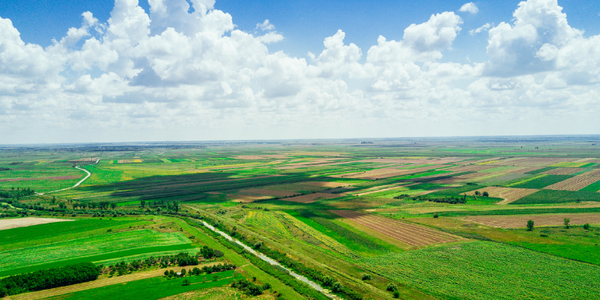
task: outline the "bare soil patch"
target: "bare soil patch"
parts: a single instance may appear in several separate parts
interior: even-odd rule
[[[600,214],[596,213],[582,213],[578,214],[557,214],[535,215],[502,216],[472,216],[461,218],[461,219],[472,222],[493,227],[506,228],[525,228],[528,221],[533,219],[535,226],[560,226],[564,224],[564,219],[569,217],[571,225],[581,225],[587,223],[596,224],[600,224]]]
[[[25,227],[43,224],[58,222],[72,221],[74,220],[66,219],[45,218],[29,217],[31,218],[8,219],[0,219],[0,230],[12,229],[14,228]]]
[[[56,176],[52,177],[34,178],[14,178],[4,179],[0,179],[0,182],[5,182],[22,181],[26,181],[45,180],[64,180],[77,179],[81,177],[82,176]]]
[[[410,169],[388,168],[384,168],[380,169],[365,171],[365,172],[335,175],[331,177],[352,178],[365,179],[374,180],[405,175],[426,171],[440,167],[440,165],[434,165],[430,166]]]
[[[236,159],[249,160],[256,160],[275,159],[284,159],[288,157],[288,155],[282,155],[278,154],[276,155],[243,155],[235,156]]]
[[[283,197],[287,197],[296,194],[294,191],[277,190],[273,190],[265,188],[260,189],[258,188],[254,188],[252,189],[248,189],[240,190],[239,193],[243,195],[253,195],[266,196]]]
[[[477,190],[481,193],[488,192],[490,197],[501,198],[505,200],[497,203],[498,204],[506,204],[510,203],[530,194],[534,193],[538,191],[537,189],[514,188],[502,187],[487,187]],[[473,196],[475,193],[475,191],[471,191],[466,194]]]
[[[281,199],[279,200],[288,201],[302,203],[312,203],[317,201],[320,199],[326,199],[337,198],[341,196],[339,195],[327,193],[310,193],[312,194],[308,194],[300,196]]]
[[[463,240],[463,238],[432,229],[423,226],[417,225],[373,215],[367,215],[348,210],[333,210],[332,212],[350,221],[354,222],[397,240],[416,247],[422,247],[430,245],[452,242]]]
[[[544,172],[544,174],[555,175],[570,175],[572,174],[584,170],[581,168],[558,168],[556,169],[555,169]]]
[[[467,165],[463,166],[460,166],[447,169],[453,171],[460,173],[463,172],[477,172],[489,169],[495,168],[495,166],[487,165]]]

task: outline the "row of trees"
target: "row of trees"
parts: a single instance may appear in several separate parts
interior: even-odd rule
[[[468,196],[464,195],[461,197],[455,197],[451,196],[447,197],[439,197],[425,196],[421,196],[413,197],[412,200],[415,201],[427,201],[439,203],[458,204],[465,204],[467,201],[467,197]]]
[[[84,282],[92,281],[97,279],[100,273],[100,269],[93,264],[88,262],[51,269],[16,275],[4,278],[0,282],[0,297],[34,291],[47,289]]]
[[[221,264],[210,266],[205,266],[201,268],[195,267],[188,273],[186,269],[182,269],[180,273],[176,273],[172,270],[165,270],[164,275],[169,278],[174,277],[185,277],[186,275],[193,276],[197,276],[205,274],[219,273],[222,272],[236,269],[236,265],[224,263],[226,264]]]
[[[185,252],[181,252],[175,255],[168,255],[157,257],[152,257],[142,260],[137,260],[127,263],[123,261],[103,268],[103,272],[112,276],[116,274],[119,276],[131,273],[132,272],[156,266],[163,268],[171,266],[187,266],[198,265],[201,259],[211,259],[214,257],[223,257],[223,252],[204,246],[197,255],[191,255]]]
[[[25,188],[21,189],[22,188],[17,188],[15,189],[14,187],[9,190],[0,190],[0,198],[4,198],[9,199],[13,198],[18,199],[22,197],[29,196],[35,194],[34,190],[29,188]]]

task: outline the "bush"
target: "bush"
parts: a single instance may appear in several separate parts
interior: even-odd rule
[[[363,274],[362,279],[364,281],[373,279],[371,278],[373,277],[369,274]]]
[[[391,283],[387,285],[386,289],[387,291],[391,291],[392,292],[397,291],[398,288],[397,287],[394,283]]]
[[[585,230],[589,230],[590,229],[590,225],[591,224],[587,223],[583,225],[583,227]]]
[[[399,298],[400,295],[399,290],[398,292],[397,290],[393,292],[393,297],[395,298]]]

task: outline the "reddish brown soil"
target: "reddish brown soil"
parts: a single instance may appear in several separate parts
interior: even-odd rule
[[[351,221],[376,231],[389,237],[413,246],[420,247],[436,244],[459,241],[464,239],[456,236],[422,226],[408,223],[402,221],[389,219],[384,217],[372,215],[367,215],[348,210],[333,210],[332,212]]]

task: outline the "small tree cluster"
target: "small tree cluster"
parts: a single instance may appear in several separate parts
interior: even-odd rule
[[[249,296],[257,296],[262,294],[264,289],[265,290],[270,289],[271,285],[267,283],[262,286],[262,287],[256,284],[245,279],[241,279],[239,280],[235,280],[231,283],[231,287],[235,288],[241,291],[245,294]]]

